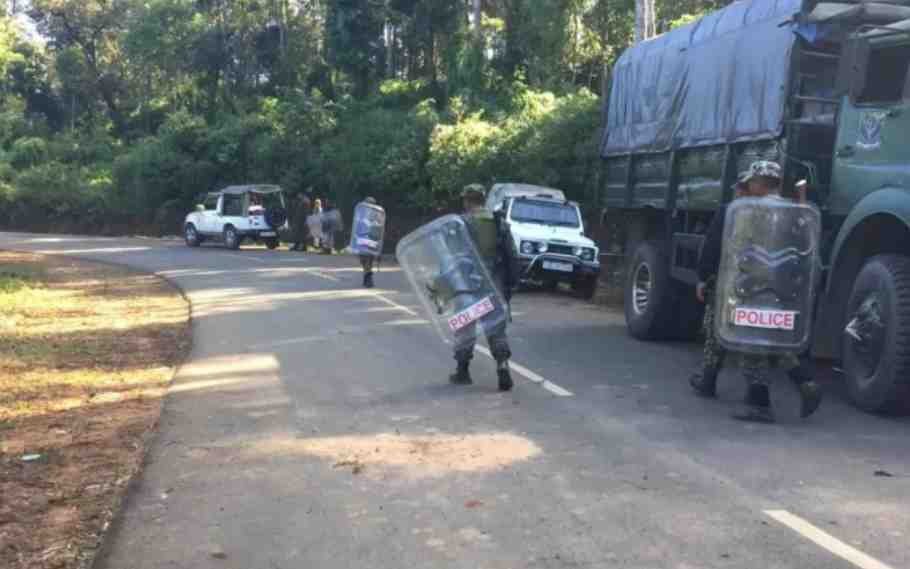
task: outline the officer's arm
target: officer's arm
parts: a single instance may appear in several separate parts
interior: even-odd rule
[[[710,278],[715,277],[719,269],[723,235],[723,230],[726,208],[722,207],[714,216],[706,233],[702,246],[697,271],[700,282],[707,282]]]

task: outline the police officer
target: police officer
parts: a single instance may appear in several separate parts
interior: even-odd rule
[[[714,291],[721,257],[724,224],[727,208],[723,205],[715,215],[706,233],[700,256],[698,267],[699,282],[696,288],[696,294],[699,300],[705,303],[704,332],[705,338],[702,373],[693,375],[689,380],[697,395],[710,398],[716,397],[716,382],[726,356],[726,351],[718,342],[714,325],[715,315]],[[769,369],[777,364],[779,358],[790,378],[798,388],[801,398],[801,416],[805,418],[815,412],[821,403],[821,388],[811,377],[808,371],[796,355],[775,357],[753,354],[743,354],[742,369],[747,385],[747,393],[744,407],[733,416],[738,420],[769,423],[774,421],[770,400],[769,381]],[[781,178],[781,167],[774,161],[757,161],[750,166],[749,170],[740,174],[736,188],[738,197],[763,197],[780,194]]]
[[[462,200],[464,211],[462,216],[466,223],[479,253],[491,275],[505,298],[510,303],[514,272],[512,266],[511,246],[508,231],[495,216],[484,207],[485,199],[485,188],[479,184],[471,184],[462,189]],[[506,334],[506,324],[494,330],[486,330],[487,339],[493,356],[497,364],[498,387],[502,391],[510,391],[513,386],[509,365],[511,353]],[[457,343],[461,347],[455,349],[456,372],[450,376],[450,381],[455,384],[472,384],[472,379],[469,372],[469,366],[474,354],[474,327],[464,330],[464,335],[470,335],[469,339]]]
[[[312,202],[308,191],[299,195],[292,220],[293,242],[290,250],[295,251],[305,251],[308,237],[307,219],[312,208]]]
[[[373,273],[373,268],[375,257],[372,255],[361,254],[359,258],[363,271],[363,286],[366,288],[374,288]],[[375,205],[377,205],[377,201],[372,197],[368,197],[364,199],[364,203]]]

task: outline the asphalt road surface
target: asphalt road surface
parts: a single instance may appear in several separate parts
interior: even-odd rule
[[[832,378],[823,408],[808,421],[797,418],[798,396],[783,376],[777,377],[773,395],[779,422],[771,426],[741,424],[728,417],[745,390],[735,369],[722,376],[719,401],[704,401],[691,395],[685,377],[699,365],[699,348],[692,344],[641,344],[626,335],[621,314],[559,294],[528,293],[516,296],[511,332],[518,384],[512,394],[497,393],[493,360],[480,353],[473,364],[474,387],[448,386],[452,355],[431,329],[397,267],[382,267],[375,290],[362,290],[357,259],[260,250],[189,249],[181,244],[149,240],[73,238],[0,234],[0,248],[57,253],[124,264],[161,274],[183,287],[193,305],[194,350],[172,387],[146,470],[115,529],[101,568],[371,569],[432,568],[761,568],[826,569],[910,567],[910,421],[873,416],[849,407]]]

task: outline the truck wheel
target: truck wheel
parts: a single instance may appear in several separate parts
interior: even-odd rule
[[[279,240],[276,238],[270,238],[265,240],[265,244],[268,249],[270,250],[274,250],[278,248],[279,246]]]
[[[226,226],[223,231],[223,239],[225,247],[232,250],[238,250],[242,240],[236,229],[232,226]]]
[[[643,340],[654,340],[672,337],[675,331],[671,321],[674,315],[673,308],[675,298],[674,287],[669,275],[668,264],[659,243],[650,241],[640,243],[633,255],[627,276],[624,294],[624,309],[626,322],[630,333],[633,337]]]
[[[185,225],[185,241],[187,246],[192,247],[198,247],[201,243],[201,239],[194,225],[192,223]]]
[[[857,276],[847,306],[846,326],[844,332],[843,366],[849,394],[856,406],[868,411],[887,413],[906,413],[910,407],[910,258],[897,255],[879,255],[869,260]]]
[[[598,282],[598,278],[595,276],[586,276],[582,277],[578,277],[575,281],[572,282],[572,289],[579,298],[589,300],[593,298],[597,290]]]

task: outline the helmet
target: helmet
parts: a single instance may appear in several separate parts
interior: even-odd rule
[[[377,202],[374,197],[369,196],[362,200],[366,203],[375,205],[378,203]]]
[[[466,186],[462,189],[461,196],[463,198],[470,197],[468,196],[478,198],[482,200],[486,198],[486,191],[483,185],[477,183],[473,183]]]

